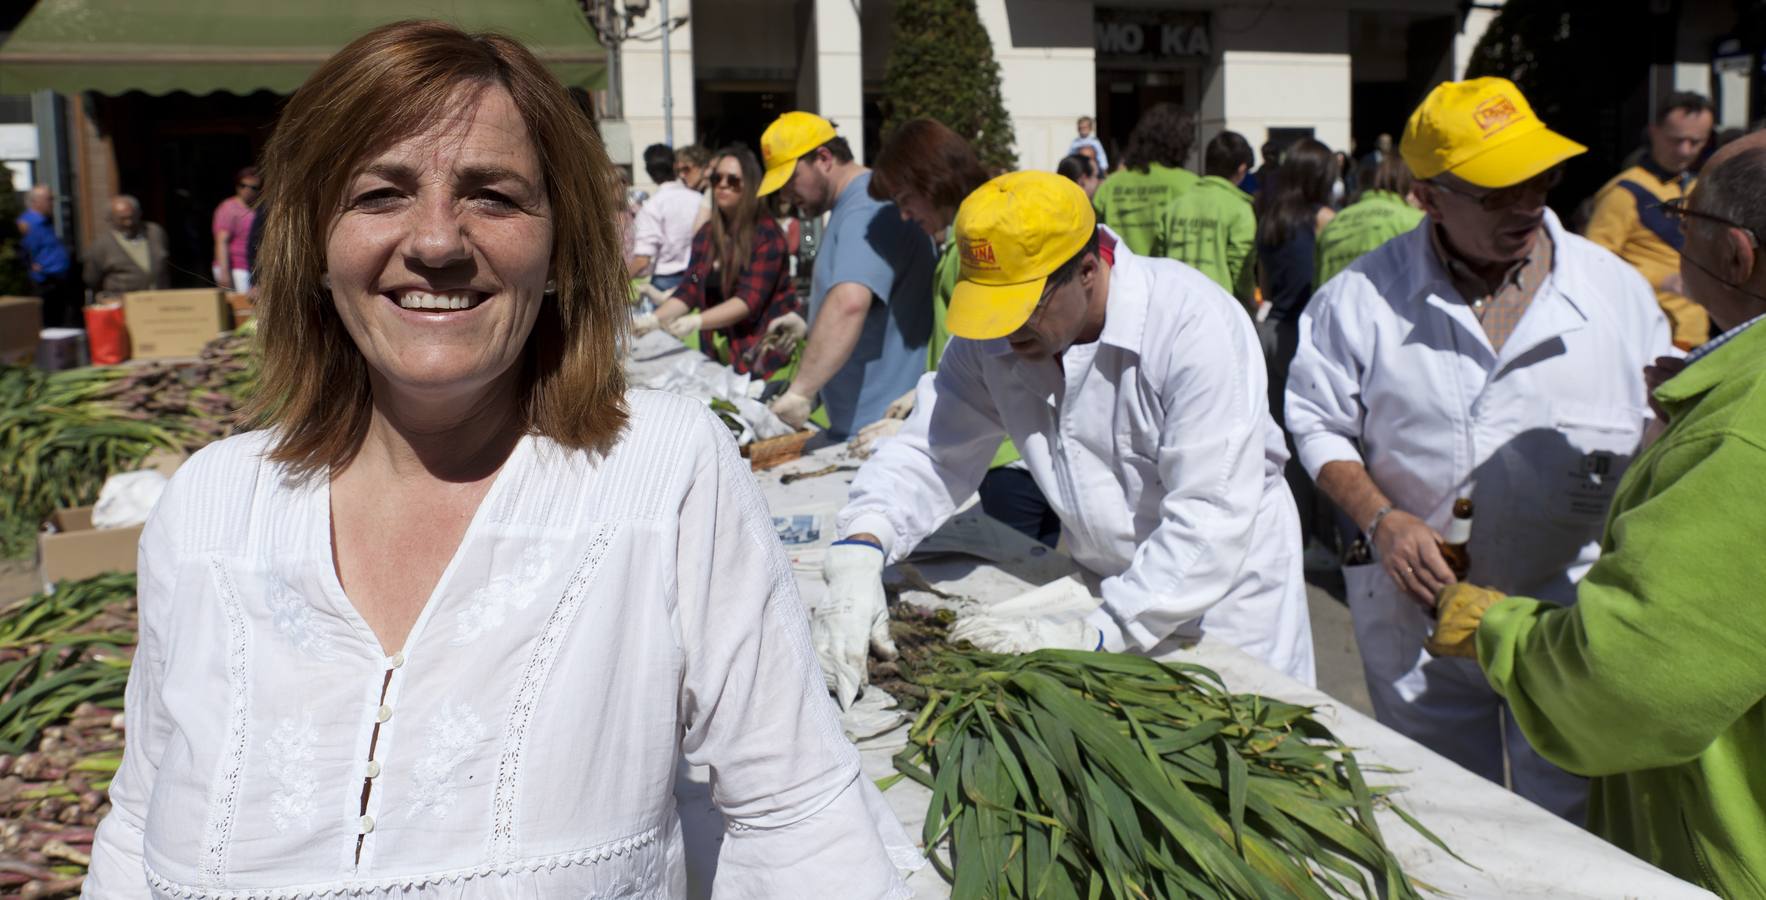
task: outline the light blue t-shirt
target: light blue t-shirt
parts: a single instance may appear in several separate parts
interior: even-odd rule
[[[931,241],[918,226],[902,219],[896,205],[871,198],[867,192],[871,176],[868,172],[850,181],[834,204],[813,268],[809,308],[811,328],[832,286],[851,281],[866,286],[874,296],[861,335],[848,361],[822,389],[821,398],[830,418],[829,435],[841,440],[883,417],[887,405],[912,389],[924,371],[933,322],[931,293],[934,256]]]

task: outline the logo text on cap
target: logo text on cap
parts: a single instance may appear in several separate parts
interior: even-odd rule
[[[1482,102],[1474,109],[1473,116],[1475,122],[1487,137],[1512,123],[1519,117],[1519,110],[1506,95],[1496,95]]]
[[[972,268],[993,269],[998,268],[994,250],[990,242],[986,240],[964,240],[959,242],[959,255],[962,263]]]

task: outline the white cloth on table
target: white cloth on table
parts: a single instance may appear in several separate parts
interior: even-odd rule
[[[633,256],[648,256],[652,262],[652,273],[656,275],[674,275],[685,271],[689,262],[694,230],[694,221],[704,197],[677,179],[664,184],[645,202],[636,215],[633,228]]]
[[[937,371],[921,378],[913,414],[902,431],[863,466],[837,523],[841,535],[870,532],[884,540],[891,563],[903,558],[977,489],[1002,435],[1012,438],[1036,482],[1062,520],[1066,546],[1077,563],[1101,578],[1102,607],[1087,620],[1103,630],[1106,648],[1152,654],[1174,639],[1196,636],[1196,626],[1303,682],[1313,683],[1313,660],[1296,510],[1281,471],[1288,453],[1268,410],[1264,362],[1251,323],[1231,297],[1198,272],[1176,261],[1139,257],[1117,243],[1105,324],[1099,340],[1069,348],[1062,360],[1024,361],[1003,340],[976,342],[953,337]]]
[[[1474,502],[1470,582],[1567,605],[1575,600],[1575,585],[1596,559],[1609,499],[1640,443],[1650,413],[1641,369],[1659,355],[1673,355],[1668,326],[1648,284],[1623,260],[1563,228],[1548,210],[1545,227],[1554,245],[1554,266],[1499,354],[1431,248],[1428,221],[1361,258],[1321,288],[1301,315],[1297,350],[1286,387],[1287,424],[1309,476],[1337,460],[1362,464],[1392,504],[1445,534],[1454,500],[1468,491]],[[1377,563],[1345,568],[1346,592],[1378,720],[1472,770],[1500,783],[1504,776],[1503,706],[1474,661],[1433,658],[1422,645],[1434,622]],[[1517,791],[1575,821],[1586,798],[1585,783],[1562,772],[1513,739],[1507,753]]]
[[[711,767],[714,800],[726,820],[715,885],[716,898],[901,896],[904,890],[882,836],[904,839],[840,729],[809,645],[807,618],[755,482],[722,427],[699,401],[633,391],[631,423],[606,457],[565,450],[542,437],[523,438],[496,479],[402,650],[388,657],[338,585],[329,544],[329,478],[295,480],[264,456],[270,441],[257,432],[205,448],[179,470],[145,529],[139,556],[141,637],[126,696],[127,745],[94,850],[87,897],[562,897],[681,898],[687,888],[674,792],[678,760]]]

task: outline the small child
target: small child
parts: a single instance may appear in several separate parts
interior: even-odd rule
[[[1104,148],[1100,140],[1093,135],[1094,120],[1088,116],[1082,116],[1077,121],[1077,136],[1070,145],[1068,155],[1080,153],[1080,148],[1091,148],[1100,172],[1107,172],[1109,168]]]

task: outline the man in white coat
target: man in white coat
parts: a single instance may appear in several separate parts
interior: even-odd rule
[[[811,626],[825,674],[844,707],[863,685],[868,643],[888,653],[882,569],[905,556],[975,492],[1002,437],[1010,436],[1061,520],[1068,550],[1098,586],[1102,604],[1081,621],[999,613],[973,615],[958,622],[952,636],[1004,653],[1053,647],[1162,655],[1205,631],[1305,683],[1313,682],[1313,659],[1295,508],[1282,474],[1286,446],[1268,411],[1258,338],[1235,300],[1204,276],[1176,261],[1139,257],[1098,224],[1091,205],[1078,185],[1051,173],[1019,172],[993,179],[965,200],[954,221],[961,268],[945,322],[953,336],[937,371],[921,378],[912,418],[858,471],[826,564],[829,593]]]
[[[1401,147],[1427,218],[1416,229],[1369,253],[1322,287],[1302,314],[1297,354],[1286,386],[1287,422],[1302,463],[1323,491],[1359,524],[1373,561],[1353,560],[1344,570],[1348,599],[1377,719],[1492,781],[1503,782],[1505,755],[1515,791],[1559,815],[1579,822],[1586,800],[1585,782],[1554,767],[1531,749],[1474,662],[1430,656],[1423,648],[1436,591],[1456,579],[1439,548],[1456,498],[1473,500],[1469,581],[1511,592],[1571,604],[1576,582],[1596,559],[1607,505],[1650,420],[1643,370],[1657,356],[1672,353],[1669,330],[1648,284],[1619,258],[1563,228],[1544,203],[1563,162],[1586,149],[1546,129],[1512,82],[1486,78],[1438,86],[1411,116]]]

